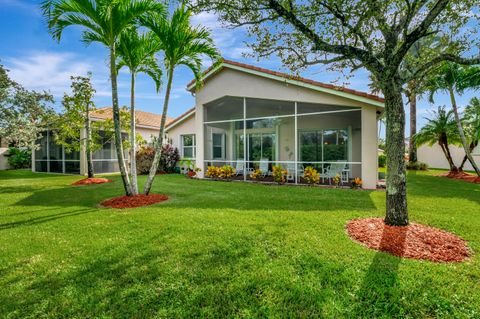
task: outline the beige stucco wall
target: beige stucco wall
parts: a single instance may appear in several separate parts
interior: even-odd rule
[[[190,134],[196,134],[195,117],[195,113],[194,113],[185,119],[181,122],[171,128],[171,129],[167,128],[167,137],[171,142],[173,146],[178,148],[181,154],[182,150],[181,149],[181,135]],[[198,152],[198,147],[197,150]]]
[[[449,169],[448,163],[443,152],[438,144],[436,144],[431,147],[426,145],[419,147],[417,156],[419,161],[427,163],[430,168],[434,168]],[[455,164],[459,166],[461,163],[466,152],[460,147],[450,145],[450,151]],[[464,167],[464,170],[473,170],[473,168],[469,162],[467,161]],[[480,156],[473,156],[478,166],[480,164]]]
[[[143,139],[145,139],[147,143],[151,142],[152,140],[152,136],[158,137],[159,131],[159,129],[149,128],[136,126],[136,133],[141,135]]]
[[[352,160],[360,160],[359,155],[363,158],[361,176],[364,181],[364,188],[375,188],[377,177],[377,127],[376,108],[368,104],[342,97],[312,90],[298,86],[229,69],[225,69],[207,80],[203,87],[196,92],[196,111],[195,122],[197,141],[197,166],[202,167],[205,156],[205,147],[201,144],[204,139],[204,134],[203,124],[204,118],[203,105],[209,102],[227,95],[245,97],[327,104],[362,107],[361,118],[363,124],[361,133],[353,129],[352,142],[360,146],[360,152],[353,152]],[[203,170],[199,175],[203,178]],[[314,124],[318,127],[319,123]]]
[[[9,168],[7,157],[4,155],[8,152],[8,148],[2,148],[4,147],[0,148],[0,170],[5,170]]]

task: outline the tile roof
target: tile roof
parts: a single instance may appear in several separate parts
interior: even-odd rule
[[[137,125],[144,126],[148,126],[152,127],[159,128],[162,116],[158,114],[136,110],[136,117]],[[90,118],[97,119],[103,120],[112,118],[113,111],[111,107],[104,107],[98,109],[90,114]],[[167,117],[166,122],[168,126],[173,118]]]
[[[294,76],[290,74],[274,71],[268,69],[262,68],[247,64],[229,60],[223,59],[222,64],[221,62],[222,67],[218,71],[222,69],[226,66],[230,65],[254,71],[260,72],[290,80],[293,80],[323,88],[335,90],[351,94],[358,96],[367,98],[379,102],[384,102],[384,98],[380,97],[376,95],[363,92],[343,87],[325,83],[312,80],[297,76]],[[218,64],[214,64],[206,70],[203,74],[205,76],[216,67],[218,66]],[[193,79],[187,86],[188,89],[196,82]],[[195,91],[195,88],[190,89]]]

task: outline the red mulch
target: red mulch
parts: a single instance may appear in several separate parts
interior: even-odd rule
[[[469,251],[465,241],[457,236],[448,232],[435,228],[419,224],[411,223],[407,226],[389,226],[385,224],[382,218],[366,218],[362,219],[356,219],[349,221],[346,227],[350,237],[355,240],[372,249],[378,250],[389,253],[396,256],[408,258],[433,261],[434,262],[461,262],[470,256]]]
[[[73,183],[71,184],[76,186],[83,185],[99,184],[111,182],[113,181],[105,178],[86,178],[81,180],[80,180]]]
[[[158,194],[154,194],[146,195],[141,194],[133,196],[121,196],[105,200],[100,205],[104,207],[117,208],[132,208],[146,206],[155,204],[167,200],[169,196]]]
[[[470,174],[463,172],[447,172],[449,173],[441,174],[438,176],[446,177],[448,178],[461,180],[472,183],[480,184],[480,177]]]

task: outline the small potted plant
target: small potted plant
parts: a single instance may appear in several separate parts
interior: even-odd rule
[[[186,171],[187,171],[186,173],[187,177],[192,178],[194,178],[201,169],[197,167],[193,161],[188,159],[184,159],[186,160],[182,160],[180,163],[181,166],[185,167]]]
[[[363,182],[361,178],[357,177],[352,181],[351,186],[352,189],[357,189],[361,188]]]

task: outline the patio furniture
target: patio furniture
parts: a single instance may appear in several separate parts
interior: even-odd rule
[[[262,177],[266,177],[266,176],[270,175],[269,166],[269,159],[267,158],[262,158],[260,161],[260,163],[259,168],[262,173]]]
[[[245,171],[245,161],[244,163],[243,159],[239,159],[236,161],[235,168],[236,172],[236,176],[243,175]]]
[[[342,183],[343,181],[343,176],[346,164],[344,163],[337,163],[335,162],[330,164],[320,176],[322,179],[322,183],[326,177],[329,181],[329,184],[331,184],[331,180],[336,176],[339,175],[342,179]]]
[[[287,173],[287,181],[295,181],[295,164],[293,163],[287,163],[286,165]],[[303,177],[304,168],[302,164],[298,164],[297,168],[297,172],[296,172],[298,177]]]

